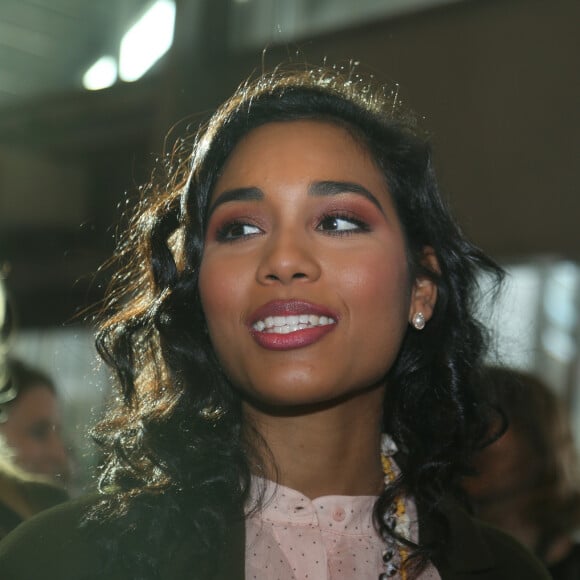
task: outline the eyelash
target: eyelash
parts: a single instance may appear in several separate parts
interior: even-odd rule
[[[344,236],[362,233],[369,232],[371,228],[367,223],[356,217],[346,212],[341,212],[337,213],[328,213],[323,215],[319,220],[316,226],[316,230],[321,231],[326,235],[337,236]],[[236,219],[225,223],[216,231],[216,240],[221,243],[232,243],[258,235],[258,233],[231,235],[232,229],[236,227],[246,227],[246,226],[260,230],[259,226],[249,223],[245,221]],[[320,229],[323,223],[328,220],[340,220],[354,224],[355,228],[343,230],[324,230]]]
[[[224,243],[233,243],[241,239],[252,237],[258,234],[253,234],[233,236],[229,235],[232,229],[237,226],[242,227],[247,226],[255,228],[260,229],[259,227],[253,224],[246,222],[242,220],[233,220],[223,224],[216,232],[216,241]]]
[[[341,236],[357,234],[369,232],[371,228],[370,228],[369,224],[347,212],[339,212],[337,213],[328,213],[322,216],[317,225],[317,229],[327,220],[342,220],[350,223],[356,226],[356,228],[344,230],[327,230],[323,232],[328,235]]]

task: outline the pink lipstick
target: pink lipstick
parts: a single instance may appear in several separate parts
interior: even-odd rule
[[[275,300],[260,307],[250,316],[248,323],[252,337],[262,347],[271,350],[287,350],[306,347],[318,341],[335,328],[338,320],[338,314],[326,307],[301,300]]]

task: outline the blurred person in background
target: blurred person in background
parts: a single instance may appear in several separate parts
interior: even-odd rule
[[[548,567],[555,580],[578,580],[580,576],[580,544],[575,543],[573,535],[580,526],[580,493],[577,454],[574,443],[569,415],[561,400],[550,388],[535,376],[508,368],[487,367],[476,377],[476,387],[489,396],[491,403],[505,421],[505,433],[475,456],[474,465],[478,475],[466,478],[464,486],[472,500],[477,517],[509,533],[534,552]]]
[[[64,490],[20,469],[13,463],[12,456],[19,446],[23,448],[22,457],[30,457],[30,462],[34,464],[32,450],[34,446],[26,443],[26,434],[18,435],[17,423],[18,417],[27,416],[26,410],[35,399],[35,390],[30,390],[27,397],[19,396],[14,378],[15,363],[20,369],[19,363],[14,362],[8,363],[7,357],[9,340],[13,327],[13,313],[7,298],[2,280],[0,277],[0,421],[6,419],[0,427],[0,431],[5,431],[11,435],[5,438],[12,441],[13,449],[9,449],[4,438],[0,436],[0,539],[23,521],[33,515],[68,499],[68,495]],[[50,381],[41,382],[37,392],[46,397],[44,391],[48,389],[54,399],[54,387]],[[40,399],[36,403],[32,408],[38,407]],[[43,384],[50,385],[43,388]]]
[[[35,476],[27,473],[15,466],[11,460],[10,451],[0,439],[0,538],[2,538],[23,521],[43,510],[68,500],[68,493],[60,487],[50,484]]]
[[[0,402],[0,434],[13,454],[14,463],[28,473],[45,476],[54,482],[66,486],[70,481],[71,472],[69,456],[62,438],[62,424],[60,408],[55,385],[48,375],[11,356],[6,362],[9,382],[5,390],[5,400]]]

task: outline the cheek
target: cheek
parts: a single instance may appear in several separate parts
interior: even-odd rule
[[[348,292],[349,302],[357,305],[361,312],[379,319],[400,320],[407,321],[407,314],[410,297],[409,286],[409,277],[405,259],[397,253],[377,252],[367,252],[351,262],[355,266],[343,270],[341,286]]]
[[[19,421],[18,417],[11,416],[7,422],[2,427],[0,432],[6,440],[10,446],[14,446],[19,445],[21,441],[25,436],[24,429],[18,426]]]
[[[199,288],[202,305],[211,337],[214,342],[224,335],[228,336],[229,330],[239,325],[241,313],[240,308],[245,286],[245,280],[241,272],[237,271],[235,263],[226,263],[222,260],[216,261],[209,258],[201,262]]]
[[[221,260],[209,260],[203,262],[200,269],[199,286],[200,296],[211,343],[216,354],[228,377],[235,383],[243,383],[246,378],[244,372],[244,350],[241,346],[240,333],[243,329],[244,307],[244,298],[247,294],[248,277],[244,276],[239,264],[232,263],[228,265]]]
[[[398,354],[408,323],[408,314],[410,301],[409,280],[406,260],[392,255],[366,253],[356,261],[357,267],[351,269],[344,277],[342,286],[346,293],[343,298],[349,311],[349,331],[351,355],[365,365],[369,372],[374,369],[374,377],[383,376],[389,369]]]
[[[21,451],[24,457],[31,459],[44,454],[46,446],[46,442],[39,441],[32,437],[30,437],[25,440],[21,446]]]

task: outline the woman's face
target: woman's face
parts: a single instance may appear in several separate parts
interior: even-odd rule
[[[40,383],[25,389],[10,406],[7,421],[0,426],[0,432],[15,455],[14,460],[19,466],[28,472],[47,476],[61,483],[65,483],[70,475],[69,457],[63,442],[61,432],[61,417],[57,399],[51,389]]]
[[[267,124],[250,132],[236,147],[224,166],[211,197],[205,249],[201,265],[199,287],[212,343],[229,379],[254,400],[278,407],[330,402],[381,384],[397,355],[411,315],[415,312],[414,285],[409,279],[403,232],[384,179],[367,150],[342,128],[327,122],[309,120]]]

